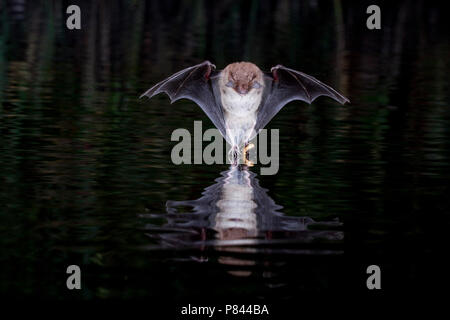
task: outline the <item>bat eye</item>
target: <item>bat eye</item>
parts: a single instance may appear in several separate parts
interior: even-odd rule
[[[252,88],[257,89],[261,88],[261,84],[256,81],[255,81],[252,86]]]
[[[227,82],[226,85],[228,87],[233,87],[233,83],[231,80]]]

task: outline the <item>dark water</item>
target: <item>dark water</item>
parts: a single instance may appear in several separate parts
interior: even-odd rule
[[[382,292],[429,292],[439,285],[446,271],[443,260],[448,254],[450,153],[449,58],[448,25],[442,9],[425,1],[392,3],[382,2],[382,30],[369,31],[365,26],[367,5],[335,1],[222,1],[165,1],[160,2],[94,1],[78,2],[82,11],[82,31],[70,31],[65,28],[67,2],[2,2],[0,30],[0,201],[1,255],[0,292],[7,297],[50,299],[129,299],[138,298],[184,304],[191,301],[242,302],[249,299],[262,302],[295,301],[302,295],[354,292],[366,294],[366,267],[374,263],[382,268]],[[179,128],[193,129],[193,120],[202,120],[204,129],[213,126],[199,108],[186,99],[171,105],[167,96],[138,100],[139,95],[155,82],[176,71],[209,58],[220,68],[233,61],[250,60],[266,70],[279,63],[309,73],[338,89],[352,101],[344,107],[322,97],[309,106],[298,101],[288,104],[267,127],[280,129],[280,171],[274,176],[260,176],[258,167],[240,170],[223,165],[173,165],[170,159],[172,130]],[[67,265],[80,265],[82,272],[82,291],[66,290]]]

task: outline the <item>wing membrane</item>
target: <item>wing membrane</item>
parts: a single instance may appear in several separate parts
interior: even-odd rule
[[[145,92],[141,97],[146,96],[150,98],[160,93],[166,93],[169,97],[172,103],[183,98],[194,101],[204,111],[208,117],[219,130],[224,138],[226,137],[225,122],[220,100],[216,98],[218,93],[218,82],[217,72],[215,72],[215,65],[207,61],[203,63],[187,68],[176,73],[164,80],[158,83]]]
[[[258,115],[255,130],[256,134],[266,126],[271,119],[288,103],[295,100],[300,100],[310,104],[319,96],[327,96],[342,104],[350,101],[331,87],[321,82],[315,78],[302,72],[287,68],[281,65],[271,68],[271,72],[265,75],[266,94],[258,111]]]

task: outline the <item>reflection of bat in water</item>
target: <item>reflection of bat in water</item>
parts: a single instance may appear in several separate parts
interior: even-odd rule
[[[343,225],[338,219],[326,221],[317,221],[307,216],[286,215],[280,212],[283,207],[279,205],[269,196],[268,191],[260,185],[257,175],[244,166],[232,166],[226,171],[222,172],[220,177],[215,179],[215,183],[205,188],[201,197],[194,200],[175,201],[171,200],[166,202],[167,214],[150,214],[148,218],[163,219],[168,221],[163,227],[158,227],[153,224],[147,224],[145,228],[149,237],[158,241],[157,248],[200,248],[201,259],[191,257],[197,261],[203,261],[211,255],[211,250],[203,250],[207,247],[215,249],[219,254],[217,261],[222,264],[232,266],[229,270],[231,274],[243,276],[255,271],[253,265],[265,266],[269,263],[266,259],[270,253],[297,254],[337,254],[341,251],[324,247],[317,247],[318,243],[341,242],[345,234],[340,230]],[[295,249],[290,245],[286,247],[280,247],[280,242],[292,244],[300,242],[301,248]],[[264,253],[264,263],[255,256],[256,252]]]
[[[239,147],[244,146],[244,154],[251,139],[256,136],[279,111],[284,106],[295,99],[311,103],[318,97],[323,95],[330,97],[343,104],[350,101],[335,90],[311,76],[279,65],[272,68],[270,73],[263,73],[254,63],[242,62],[229,64],[226,68],[220,71],[215,71],[215,65],[206,60],[205,62],[178,72],[155,85],[142,95],[150,98],[159,93],[164,92],[168,94],[172,102],[182,98],[186,98],[194,101],[199,105],[220,131],[222,135],[232,147],[233,152],[239,153]]]

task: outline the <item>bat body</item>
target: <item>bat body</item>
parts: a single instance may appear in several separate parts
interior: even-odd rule
[[[257,134],[256,122],[258,117],[258,110],[263,100],[263,74],[256,65],[246,62],[229,64],[220,74],[218,82],[220,90],[221,104],[223,110],[226,134],[227,139],[232,146],[240,146],[246,143]]]
[[[294,100],[300,100],[310,104],[319,96],[328,96],[343,104],[350,101],[348,99],[329,86],[306,74],[278,65],[272,68],[270,73],[263,73],[255,64],[248,62],[239,62],[230,64],[222,70],[216,70],[215,65],[208,61],[201,63],[178,72],[155,85],[142,95],[150,98],[162,92],[167,93],[172,102],[184,98],[190,99],[199,105],[219,130],[228,143],[232,146],[232,150],[239,152],[239,147],[247,145],[252,138],[256,136],[281,109],[285,105]]]

